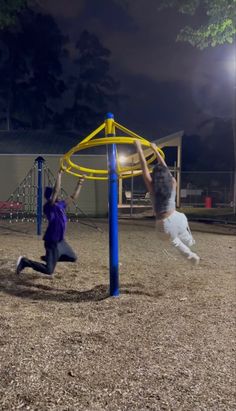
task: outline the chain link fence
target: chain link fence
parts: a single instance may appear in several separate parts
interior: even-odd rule
[[[197,172],[182,172],[181,175],[181,191],[180,189],[181,206],[206,207],[206,208],[223,207],[233,207],[234,191],[234,172],[227,171],[223,172],[218,171],[212,172],[199,171]]]
[[[180,204],[181,207],[195,207],[214,208],[218,207],[233,208],[234,198],[234,171],[181,171]],[[124,206],[136,208],[143,206],[144,207],[152,207],[150,196],[145,187],[142,177],[136,177],[128,180],[124,180],[122,190],[122,203]],[[173,175],[177,174],[172,169]]]

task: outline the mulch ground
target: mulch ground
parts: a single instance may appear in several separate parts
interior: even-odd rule
[[[235,305],[236,237],[231,233],[212,233],[196,231],[200,226],[194,226],[195,250],[201,257],[200,266],[193,266],[170,250],[166,251],[158,240],[152,221],[122,221],[120,225],[120,297],[109,298],[108,239],[108,227],[106,222],[96,221],[100,230],[76,223],[69,223],[67,239],[80,257],[75,264],[58,263],[54,278],[49,280],[42,278],[28,269],[17,278],[14,274],[17,256],[24,255],[38,260],[43,253],[43,242],[36,237],[34,224],[0,222],[0,410],[33,410],[144,411],[148,410],[199,411],[232,411],[236,409],[235,394]]]

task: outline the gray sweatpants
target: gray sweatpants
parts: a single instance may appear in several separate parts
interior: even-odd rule
[[[74,262],[77,260],[77,256],[69,245],[64,239],[60,242],[47,242],[46,240],[44,244],[46,253],[45,258],[45,264],[40,262],[33,261],[23,257],[22,261],[23,265],[23,269],[29,267],[38,272],[50,275],[54,272],[57,262],[60,261]]]

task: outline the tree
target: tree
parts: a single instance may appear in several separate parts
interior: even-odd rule
[[[0,30],[8,27],[13,26],[17,23],[18,16],[21,11],[25,8],[27,7],[27,0],[0,0]]]
[[[111,77],[109,59],[111,52],[103,46],[96,35],[85,30],[81,34],[76,46],[77,52],[77,56],[74,62],[77,75],[73,77],[74,89],[73,102],[70,108],[67,108],[63,114],[63,119],[68,128],[73,128],[84,132],[88,130],[100,121],[106,111],[111,109],[113,105],[118,103],[119,97],[118,93],[119,83]]]
[[[214,46],[226,43],[232,44],[234,40],[236,32],[236,0],[153,0],[153,2],[150,1],[149,7],[156,5],[157,10],[159,11],[170,8],[176,9],[179,13],[186,14],[193,16],[199,13],[205,13],[205,24],[198,26],[194,28],[189,26],[184,27],[177,36],[177,41],[187,41],[192,45],[197,47],[203,49],[209,46]],[[132,0],[113,0],[122,7],[126,9],[132,8],[134,1]],[[143,0],[144,6],[147,3]]]
[[[214,47],[221,44],[228,43],[232,44],[235,38],[236,30],[236,0],[162,0],[159,6],[159,10],[166,8],[175,8],[181,13],[193,16],[199,11],[204,11],[206,18],[206,23],[195,28],[188,26],[184,27],[177,36],[177,41],[187,41],[192,45],[200,49],[203,49],[210,46]]]
[[[187,41],[193,46],[202,50],[210,46],[213,47],[227,43],[231,44],[235,42],[236,32],[236,0],[162,0],[159,9],[172,7],[176,8],[181,13],[186,13],[191,15],[195,15],[198,9],[203,10],[207,17],[206,24],[196,28],[194,28],[187,26],[182,29],[177,37],[177,41]],[[236,117],[235,113],[236,97],[235,95],[236,91],[236,85],[234,81],[234,103],[232,121],[234,156],[234,165],[235,169],[234,174],[234,213],[236,213]],[[234,70],[235,66],[236,56],[234,56]]]
[[[66,39],[61,33],[52,17],[27,9],[20,17],[20,24],[17,30],[10,28],[0,31],[0,38],[1,50],[0,59],[0,95],[2,106],[6,108],[2,112],[2,123],[5,119],[7,129],[16,128],[44,128],[53,122],[54,112],[53,103],[52,99],[58,99],[65,89],[65,85],[61,78],[62,71],[61,58],[64,54],[64,46]]]

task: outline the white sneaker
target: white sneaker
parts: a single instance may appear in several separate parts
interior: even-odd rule
[[[16,266],[16,275],[19,275],[23,268],[23,261],[22,263],[23,256],[20,256],[17,261]]]
[[[192,254],[192,255],[188,257],[188,261],[189,259],[194,265],[198,265],[200,261],[200,258],[197,254],[193,253]]]

